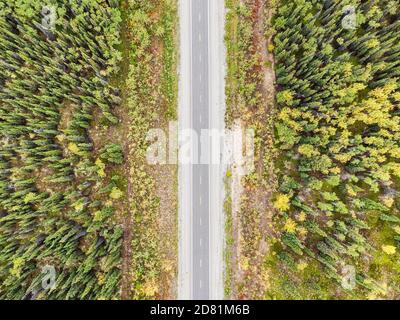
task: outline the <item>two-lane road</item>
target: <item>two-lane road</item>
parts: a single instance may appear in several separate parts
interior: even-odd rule
[[[210,238],[209,221],[210,207],[209,203],[210,195],[210,189],[209,185],[210,179],[210,168],[209,164],[201,164],[200,160],[204,154],[209,154],[209,145],[199,144],[199,164],[193,164],[192,169],[192,185],[193,183],[192,196],[193,201],[192,208],[192,230],[193,234],[192,243],[192,296],[194,300],[203,299],[209,299],[210,278],[209,277],[209,256]],[[191,31],[192,35],[191,76],[191,89],[192,95],[191,100],[192,128],[197,133],[197,137],[201,137],[201,131],[210,129],[209,76],[209,63],[208,18],[209,9],[208,6],[208,0],[191,0],[191,17],[192,22]]]
[[[223,207],[224,192],[223,188],[224,166],[217,164],[210,164],[211,154],[210,142],[200,139],[203,130],[223,130],[224,126],[225,99],[224,92],[224,74],[225,70],[224,55],[224,0],[179,0],[180,10],[180,69],[179,102],[180,156],[179,171],[179,254],[178,299],[223,299],[223,254],[224,232]],[[191,153],[187,154],[188,136],[182,132],[189,130],[196,133],[189,138]]]

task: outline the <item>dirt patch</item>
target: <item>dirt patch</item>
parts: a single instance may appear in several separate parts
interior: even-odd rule
[[[232,168],[232,181],[231,185],[232,201],[232,225],[233,239],[231,265],[233,269],[232,282],[231,298],[238,299],[262,299],[268,285],[268,275],[264,266],[265,257],[269,249],[269,237],[273,234],[271,224],[274,210],[271,204],[272,195],[274,191],[275,181],[273,162],[273,119],[275,92],[274,58],[272,52],[267,51],[272,49],[272,35],[266,35],[265,31],[269,24],[274,12],[274,8],[270,8],[267,1],[259,0],[243,0],[241,4],[251,8],[249,20],[252,30],[252,45],[248,53],[256,62],[250,71],[247,81],[256,84],[255,95],[260,95],[256,105],[246,109],[248,113],[235,121],[245,127],[256,128],[256,139],[262,142],[256,143],[255,152],[255,168],[254,173],[244,176],[240,168]]]
[[[65,100],[62,105],[64,106],[60,110],[60,120],[58,126],[58,132],[62,132],[68,128],[70,123],[72,120],[74,113],[75,106],[73,102],[66,100]]]
[[[241,233],[240,215],[241,213],[241,203],[243,191],[243,187],[242,180],[245,175],[244,169],[242,165],[234,165],[231,169],[231,174],[230,193],[231,201],[232,223],[231,235],[233,241],[230,249],[232,253],[230,262],[232,266],[237,266],[237,273],[232,273],[234,274],[232,283],[236,283],[242,276],[242,271],[240,267],[241,247],[241,242],[239,241]],[[233,126],[233,130],[240,128],[242,128],[242,121],[236,119]],[[232,294],[235,295],[236,291],[234,285],[230,289]],[[234,149],[238,149],[236,145]]]
[[[177,215],[178,206],[177,199],[177,166],[167,165],[156,167],[153,176],[156,183],[156,194],[160,201],[159,214],[160,218],[158,227],[162,245],[160,249],[161,257],[161,266],[162,272],[160,278],[162,286],[160,286],[159,297],[161,299],[171,299],[177,296],[177,288],[174,281],[177,274],[177,252],[178,248],[177,237],[177,224],[178,226]]]
[[[121,94],[122,102],[121,107],[116,110],[118,118],[122,120],[119,129],[124,142],[122,143],[125,159],[125,164],[123,169],[125,177],[128,177],[126,195],[126,211],[122,217],[124,233],[123,239],[122,262],[121,299],[126,300],[131,299],[132,295],[132,276],[131,271],[133,227],[133,218],[130,213],[132,208],[131,204],[132,194],[132,182],[129,178],[130,170],[130,163],[128,158],[130,153],[130,146],[128,137],[130,124],[129,115],[129,109],[127,103],[128,99],[128,95],[126,83],[129,72],[129,61],[130,57],[129,53],[130,47],[129,32],[127,24],[126,17],[124,17],[121,33],[122,39],[122,54],[121,75],[119,84],[122,89]]]
[[[150,5],[144,4],[142,9],[151,21],[151,25],[140,21],[135,21],[138,30],[147,34],[149,43],[140,42],[137,30],[133,30],[129,15],[124,16],[122,35],[122,46],[123,58],[121,82],[118,86],[122,88],[122,107],[117,116],[122,119],[120,133],[126,159],[124,173],[128,180],[126,193],[128,198],[127,209],[124,218],[124,226],[122,294],[122,299],[171,299],[176,297],[175,281],[177,272],[177,166],[169,165],[152,165],[147,163],[146,154],[147,143],[146,135],[152,128],[161,128],[168,134],[168,103],[162,89],[163,85],[166,44],[164,35],[157,35],[152,28],[164,28],[164,14],[171,14],[171,7],[167,8],[167,1],[161,1]]]

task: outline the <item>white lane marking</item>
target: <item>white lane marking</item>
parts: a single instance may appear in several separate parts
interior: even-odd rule
[[[200,259],[199,262],[200,268],[202,268],[202,259]]]
[[[202,75],[200,72],[199,77],[199,82],[202,83]]]
[[[200,216],[199,223],[201,227],[202,225],[202,218]]]
[[[202,288],[202,280],[200,280],[199,283],[199,287]]]
[[[202,197],[200,195],[199,202],[201,206],[202,203]]]
[[[202,116],[200,114],[199,118],[199,122],[202,123]]]
[[[202,62],[202,56],[203,55],[199,54],[199,62]]]
[[[202,14],[200,13],[199,12],[198,17],[199,23],[202,19]]]
[[[202,176],[200,176],[199,179],[199,183],[201,186],[202,182]]]
[[[199,32],[198,39],[201,44],[202,40],[202,36]]]
[[[202,241],[203,243],[202,238],[200,238],[200,243],[199,244],[201,248],[202,246]]]

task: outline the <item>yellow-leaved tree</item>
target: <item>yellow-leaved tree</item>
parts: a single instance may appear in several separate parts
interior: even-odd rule
[[[290,198],[288,195],[284,194],[278,194],[274,203],[274,207],[278,210],[284,212],[282,211],[287,211],[290,207]]]

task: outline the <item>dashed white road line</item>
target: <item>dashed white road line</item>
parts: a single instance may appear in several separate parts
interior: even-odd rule
[[[179,95],[179,121],[181,129],[189,129],[193,127],[191,120],[193,110],[189,108],[193,103],[202,104],[208,99],[208,95],[196,92],[196,98],[193,94],[191,85],[195,77],[200,77],[199,82],[209,84],[210,93],[210,128],[224,129],[225,97],[225,76],[226,66],[225,62],[224,31],[225,9],[223,0],[197,0],[206,2],[209,9],[209,14],[199,13],[197,18],[200,23],[205,20],[209,23],[207,38],[203,33],[196,36],[192,24],[196,20],[196,14],[192,15],[192,4],[195,0],[179,0],[180,26],[180,72]],[[193,232],[192,227],[195,219],[202,226],[208,222],[203,219],[197,220],[192,211],[195,204],[195,196],[192,192],[193,188],[192,167],[180,164],[179,169],[179,258],[178,287],[178,299],[192,299],[194,295],[193,288],[199,285],[201,290],[197,287],[196,294],[209,288],[209,298],[219,300],[223,299],[223,274],[224,270],[223,259],[224,230],[223,201],[224,192],[223,187],[224,167],[210,167],[210,198],[203,197],[210,205],[210,220],[209,225],[210,239],[204,235],[200,241],[205,242],[201,251],[209,250],[209,261],[203,257],[199,262],[199,257],[195,259],[193,253],[193,240],[199,241],[193,238]],[[201,47],[206,41],[208,45],[209,55],[203,53],[201,57],[197,57],[200,52],[192,52],[192,44]],[[209,280],[193,274],[195,266],[204,273],[205,269],[209,270]],[[209,64],[208,79],[202,79],[203,68],[205,63]],[[197,64],[199,69],[199,58],[202,64],[197,75],[192,73],[192,66]],[[204,123],[204,119],[199,119]]]

